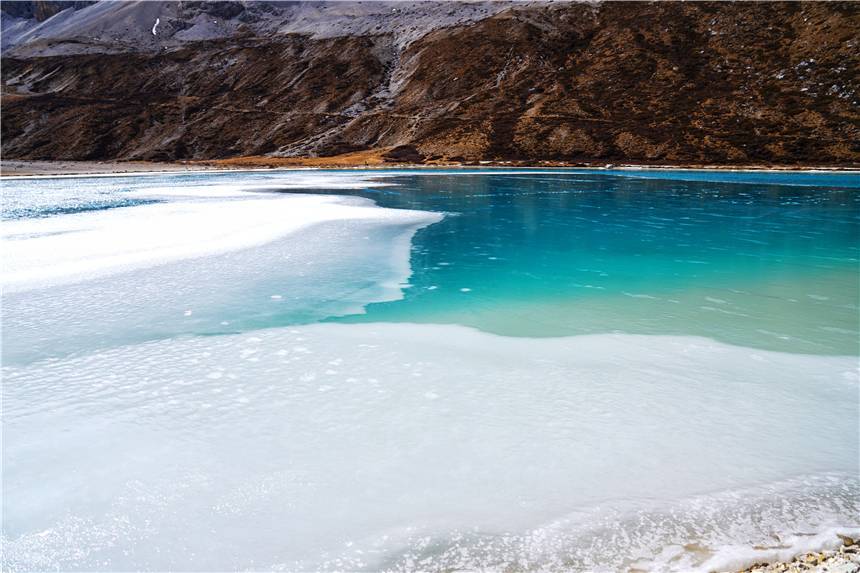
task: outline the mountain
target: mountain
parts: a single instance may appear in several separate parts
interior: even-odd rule
[[[2,153],[6,159],[209,159],[253,155],[285,157],[327,156],[370,149],[388,149],[391,160],[626,162],[677,164],[810,164],[855,165],[860,163],[860,4],[852,2],[313,2],[50,2],[2,2]]]

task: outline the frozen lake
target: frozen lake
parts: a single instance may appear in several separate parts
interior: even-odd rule
[[[860,534],[858,403],[860,179],[856,174],[658,172],[550,170],[300,171],[3,180],[3,561],[7,570],[597,570],[718,571],[833,543],[838,531]]]

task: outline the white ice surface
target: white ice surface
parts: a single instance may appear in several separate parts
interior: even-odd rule
[[[5,294],[3,301],[3,358],[6,364],[18,364],[49,357],[62,357],[70,353],[182,335],[238,332],[275,324],[315,322],[333,316],[363,313],[367,304],[399,300],[410,277],[411,239],[418,229],[434,219],[431,215],[404,216],[403,212],[389,219],[350,219],[321,222],[262,245],[213,255],[174,261],[83,281],[46,288]]]
[[[637,560],[656,570],[692,571],[713,558],[734,565],[744,560],[738,546],[780,546],[781,539],[858,526],[857,442],[858,388],[856,358],[783,354],[734,347],[692,337],[608,335],[550,339],[505,338],[457,326],[394,324],[356,325],[322,324],[237,335],[165,340],[6,369],[4,376],[4,519],[7,569],[335,570],[496,569],[509,565],[559,570],[615,570]]]
[[[369,187],[380,187],[395,186],[397,183],[381,181],[381,179],[392,178],[391,174],[380,173],[366,174],[356,172],[332,173],[316,170],[296,170],[283,173],[279,176],[271,176],[256,182],[236,180],[228,182],[215,181],[198,184],[165,187],[148,186],[129,192],[129,196],[146,198],[221,197],[246,197],[250,194],[270,193],[283,190],[322,189],[331,191],[361,189]]]
[[[176,177],[172,186],[166,187],[164,178],[119,180],[113,187],[90,179],[19,184],[4,189],[4,199],[13,198],[18,213],[60,206],[78,207],[96,199],[106,203],[130,197],[163,202],[56,216],[7,220],[2,227],[4,259],[3,357],[6,364],[63,356],[73,352],[192,333],[233,332],[275,323],[316,321],[332,316],[362,313],[366,304],[399,299],[410,274],[410,242],[416,230],[443,218],[437,213],[379,208],[367,199],[319,195],[292,195],[270,192],[275,189],[353,188],[370,184],[363,174],[293,173],[237,181],[221,176]]]
[[[214,201],[176,201],[39,219],[24,219],[5,221],[2,227],[3,255],[3,282],[6,293],[76,282],[178,260],[239,250],[263,244],[318,223],[340,220],[394,221],[404,223],[430,223],[439,219],[439,215],[420,212],[377,208],[368,200],[327,196],[273,195],[253,199]],[[209,198],[214,193],[234,194],[239,191],[221,188],[209,190]],[[150,190],[143,194],[156,197],[166,191]],[[199,189],[190,189],[187,193],[206,193]]]

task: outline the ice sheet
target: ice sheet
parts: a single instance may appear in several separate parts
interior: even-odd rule
[[[331,196],[275,195],[265,198],[233,200],[177,201],[38,219],[20,219],[5,222],[2,228],[4,251],[3,283],[6,293],[67,284],[183,259],[223,253],[261,245],[315,224],[339,220],[363,220],[431,223],[439,219],[440,215],[374,207],[369,200]]]
[[[160,341],[5,369],[4,505],[6,561],[10,569],[396,569],[480,568],[530,564],[540,568],[610,568],[641,558],[664,570],[689,570],[740,546],[780,545],[773,535],[808,534],[858,526],[857,442],[853,439],[858,415],[856,358],[796,355],[739,348],[693,337],[605,335],[550,339],[505,338],[457,326],[393,324],[359,325],[322,324],[237,335]]]

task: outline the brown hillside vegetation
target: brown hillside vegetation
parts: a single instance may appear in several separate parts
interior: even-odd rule
[[[477,22],[434,30],[401,49],[390,34],[317,38],[295,34],[260,37],[252,34],[191,43],[162,52],[104,53],[2,58],[4,158],[37,159],[221,159],[241,156],[320,157],[363,152],[374,161],[384,161],[376,150],[412,146],[419,161],[536,160],[724,164],[750,163],[843,165],[860,164],[860,2],[625,3],[517,6]]]

